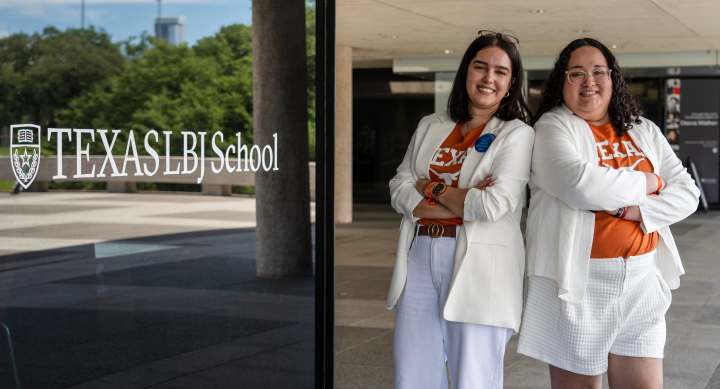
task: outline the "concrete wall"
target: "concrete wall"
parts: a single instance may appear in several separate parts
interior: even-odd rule
[[[61,181],[87,181],[108,182],[108,191],[118,191],[128,183],[145,182],[164,183],[197,184],[197,180],[200,176],[201,167],[199,163],[197,169],[191,174],[181,174],[163,175],[166,168],[165,158],[160,157],[160,165],[156,173],[152,176],[144,175],[135,177],[136,169],[135,162],[129,162],[126,167],[127,177],[112,177],[113,170],[108,162],[103,172],[106,177],[82,178],[73,178],[77,173],[77,164],[78,160],[76,156],[62,156],[62,174],[68,177]],[[255,186],[255,173],[251,171],[229,172],[225,169],[218,173],[212,171],[213,163],[217,169],[220,163],[220,158],[205,158],[204,163],[205,172],[201,182],[203,188],[208,187],[210,192],[216,191],[229,194],[226,189],[213,187],[238,185],[247,186]],[[58,158],[54,156],[41,156],[38,174],[32,183],[41,191],[47,188],[47,184],[38,184],[54,181],[53,176],[58,175]],[[98,175],[106,157],[102,156],[90,156],[88,160],[81,157],[81,173],[86,174],[90,173],[95,165],[95,175]],[[0,180],[9,181],[16,180],[11,167],[11,156],[0,156]],[[310,162],[308,167],[309,171],[309,181],[311,202],[315,197],[315,162]],[[152,157],[146,156],[139,157],[142,170],[146,164],[150,171],[155,170],[155,162]],[[170,157],[170,170],[176,170],[179,163],[182,171],[183,157]],[[124,157],[116,156],[114,160],[119,172],[122,172]]]

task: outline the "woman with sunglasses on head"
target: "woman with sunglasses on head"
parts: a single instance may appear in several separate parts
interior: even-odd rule
[[[685,218],[697,209],[699,191],[657,126],[642,116],[641,105],[629,94],[615,56],[602,44],[592,38],[574,40],[561,52],[543,90],[540,108],[534,120],[535,137],[530,184],[532,194],[527,225],[527,295],[518,352],[549,363],[552,388],[601,388],[602,373],[607,372],[610,388],[662,388],[662,361],[666,332],[664,316],[671,302],[671,290],[679,287],[679,278],[684,272],[669,226]]]
[[[524,189],[529,178],[531,153],[534,136],[532,128],[525,124],[527,108],[522,96],[523,74],[516,38],[489,31],[481,31],[465,52],[453,84],[447,110],[426,117],[420,122],[396,175],[390,182],[392,207],[403,215],[395,265],[387,303],[387,309],[397,309],[394,339],[395,388],[428,389],[447,388],[446,360],[452,387],[456,389],[502,388],[504,348],[511,335],[519,329],[522,307],[522,286],[525,258],[520,223]]]

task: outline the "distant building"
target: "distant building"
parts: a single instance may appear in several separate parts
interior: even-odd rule
[[[154,17],[155,36],[166,40],[170,43],[177,45],[186,42],[186,16],[172,16],[168,17]]]

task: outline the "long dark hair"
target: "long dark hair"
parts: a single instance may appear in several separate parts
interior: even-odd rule
[[[564,103],[563,94],[563,88],[568,64],[573,52],[581,47],[590,46],[600,50],[607,62],[611,70],[612,94],[608,107],[608,111],[611,121],[619,136],[622,136],[633,127],[633,123],[638,124],[642,123],[639,118],[643,113],[642,107],[635,97],[629,93],[621,70],[615,57],[607,47],[595,39],[589,38],[581,38],[573,41],[561,51],[557,59],[553,69],[543,88],[539,109],[532,121],[533,126],[543,114]]]
[[[456,122],[464,122],[472,120],[472,115],[469,110],[469,98],[466,87],[466,80],[470,63],[480,50],[489,47],[497,47],[505,51],[510,59],[512,67],[511,76],[515,81],[510,88],[508,97],[502,99],[494,115],[503,120],[507,121],[517,119],[527,122],[530,118],[529,111],[522,92],[524,81],[522,63],[516,45],[494,35],[477,37],[468,47],[462,59],[454,81],[448,102],[448,113],[451,119]]]

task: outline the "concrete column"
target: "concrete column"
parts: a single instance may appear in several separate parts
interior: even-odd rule
[[[305,0],[264,0],[252,2],[254,142],[262,149],[267,145],[273,147],[275,139],[272,134],[277,134],[277,170],[264,171],[261,167],[255,175],[257,224],[257,275],[264,277],[287,277],[312,276],[312,257],[309,190],[307,106]]]
[[[352,47],[336,47],[336,117],[335,121],[336,135],[335,160],[335,223],[352,223],[352,140],[353,136],[352,131]]]

